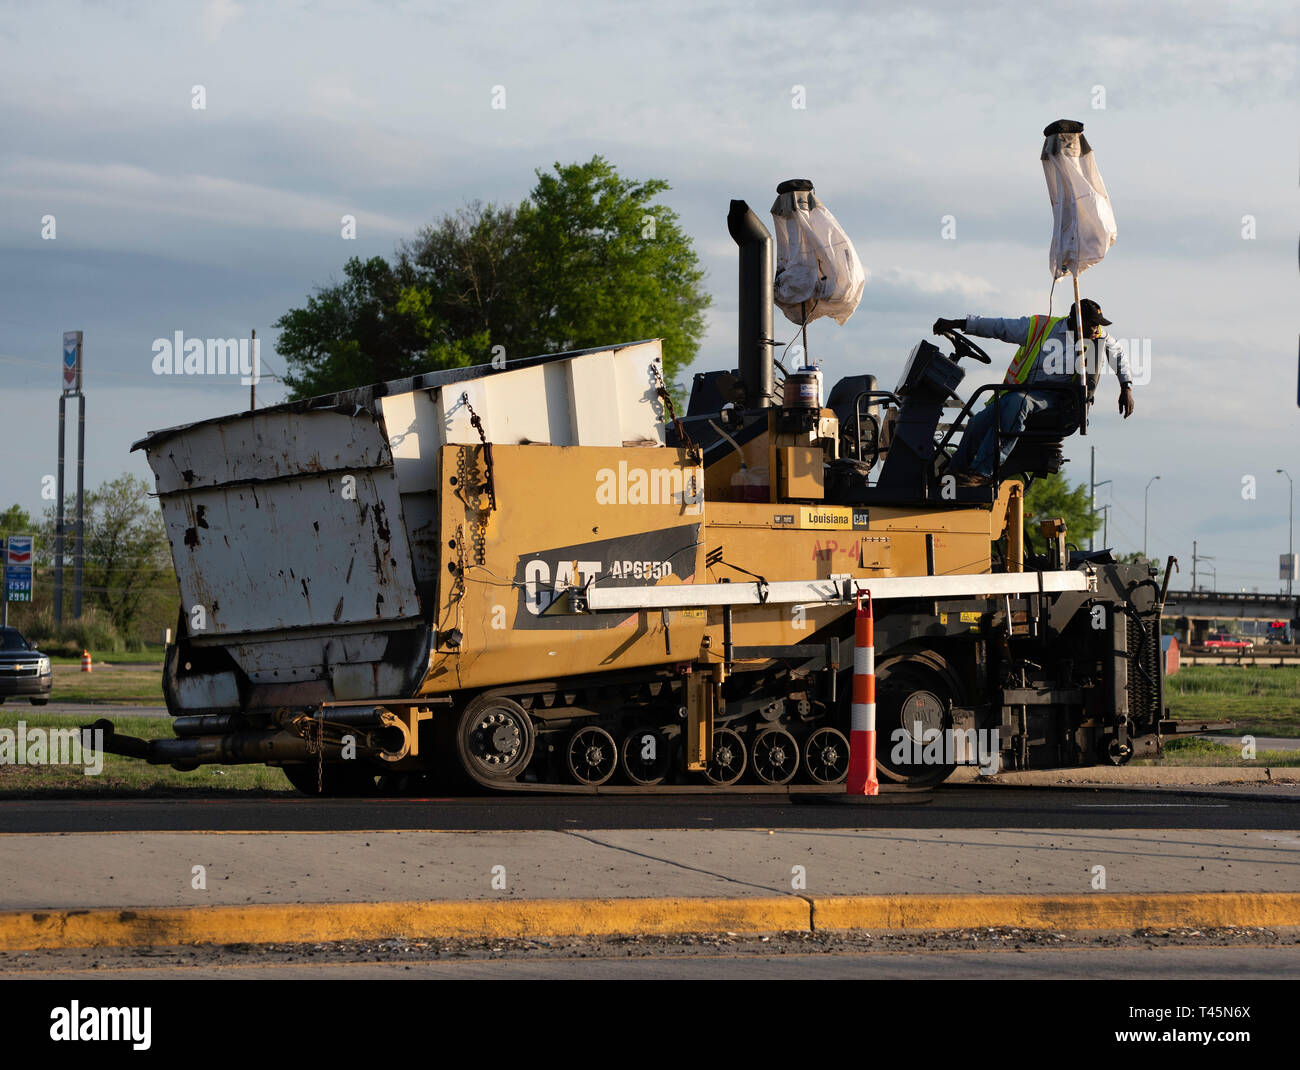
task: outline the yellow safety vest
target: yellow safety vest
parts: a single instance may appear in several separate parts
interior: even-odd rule
[[[1004,385],[1020,385],[1026,381],[1036,363],[1044,340],[1064,317],[1035,316],[1030,317],[1029,333],[1026,342],[1020,346],[1014,355],[1003,381]],[[990,395],[984,406],[992,404],[994,395]]]
[[[1004,379],[1004,385],[1019,385],[1025,383],[1037,361],[1044,340],[1064,317],[1031,316],[1027,340],[1015,353]]]

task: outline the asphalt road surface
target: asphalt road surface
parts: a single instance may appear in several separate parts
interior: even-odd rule
[[[1009,787],[1005,785],[967,785],[902,796],[884,805],[845,805],[827,797],[771,795],[573,796],[524,795],[442,798],[315,799],[261,794],[245,798],[188,793],[178,798],[40,799],[0,800],[0,833],[120,832],[125,831],[204,831],[526,830],[700,828],[881,828],[1161,829],[1170,828],[1293,830],[1300,828],[1300,797],[1267,798],[1266,789],[1250,795],[1197,791]]]

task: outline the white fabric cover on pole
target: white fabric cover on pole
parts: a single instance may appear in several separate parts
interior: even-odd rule
[[[1069,274],[1077,275],[1102,259],[1116,239],[1116,223],[1106,188],[1098,170],[1092,150],[1083,134],[1083,123],[1061,119],[1044,130],[1046,138],[1041,157],[1053,210],[1053,230],[1050,253],[1050,267],[1053,279]]]
[[[774,302],[793,323],[801,324],[829,315],[842,325],[853,314],[861,299],[865,287],[866,273],[851,241],[830,211],[817,200],[811,183],[806,180],[794,180],[780,184],[772,210],[776,240],[776,270],[774,284]]]

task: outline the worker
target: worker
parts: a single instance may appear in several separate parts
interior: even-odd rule
[[[1019,345],[1004,379],[1004,384],[1073,386],[1078,365],[1067,356],[1072,353],[1078,305],[1073,305],[1067,317],[1030,316],[1012,319],[969,316],[964,319],[937,319],[932,328],[937,335],[957,328],[977,337],[993,338]],[[1031,389],[1003,395],[997,406],[990,404],[970,417],[964,435],[949,466],[963,486],[987,484],[992,479],[995,442],[994,411],[1000,410],[999,422],[1003,435],[998,461],[1001,469],[1018,441],[1013,435],[1023,431],[1030,415],[1051,410],[1060,414],[1062,425],[1068,421],[1069,401],[1056,391]],[[1115,369],[1120,385],[1118,409],[1126,420],[1135,410],[1130,369],[1123,347],[1105,333],[1104,327],[1110,325],[1096,302],[1086,298],[1082,300],[1083,336],[1091,341],[1087,366],[1091,383],[1099,372],[1095,365],[1097,349],[1104,349],[1107,363]]]

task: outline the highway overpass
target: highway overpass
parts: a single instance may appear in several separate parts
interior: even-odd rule
[[[1169,590],[1163,614],[1164,618],[1175,620],[1180,639],[1185,642],[1200,642],[1218,621],[1253,621],[1294,620],[1300,616],[1300,598],[1274,594],[1218,592],[1205,590],[1187,591]]]

